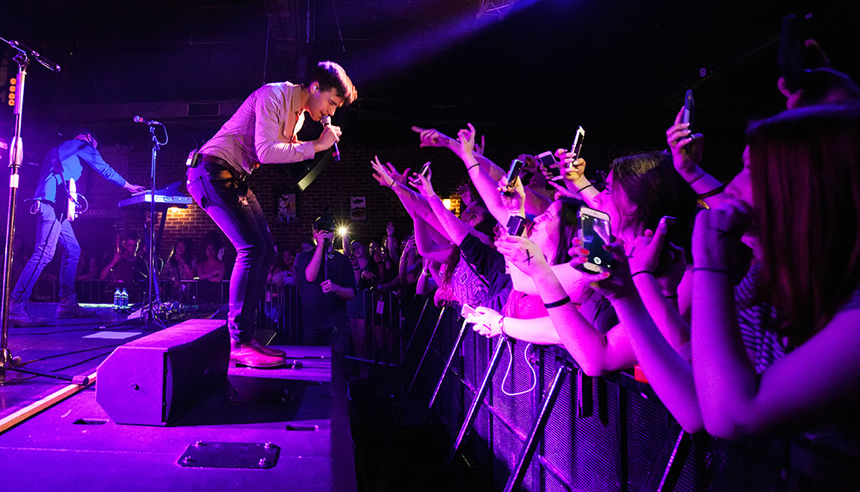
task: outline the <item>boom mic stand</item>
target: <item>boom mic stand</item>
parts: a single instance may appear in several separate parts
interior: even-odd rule
[[[14,112],[15,117],[14,135],[10,149],[10,172],[8,210],[6,225],[5,258],[2,286],[2,312],[0,326],[0,382],[5,382],[7,370],[64,380],[83,385],[90,384],[87,377],[76,377],[15,367],[22,364],[20,358],[13,357],[8,348],[8,338],[12,261],[12,247],[14,243],[15,221],[19,183],[19,169],[23,161],[23,142],[21,135],[24,96],[27,70],[31,57],[42,65],[55,73],[60,71],[60,67],[33,50],[16,41],[0,39],[18,52],[13,58],[19,67]]]
[[[151,175],[149,232],[148,236],[149,248],[148,288],[147,289],[148,305],[144,308],[146,312],[144,323],[145,327],[151,327],[156,324],[163,328],[164,326],[156,316],[156,307],[161,305],[160,291],[157,278],[156,251],[156,235],[155,231],[156,211],[155,191],[156,187],[156,165],[157,153],[162,145],[166,145],[169,140],[166,128],[161,123],[134,118],[136,121],[145,122],[148,126],[151,138]],[[161,126],[165,133],[165,141],[160,143],[155,132],[155,126]],[[167,215],[167,209],[161,213]]]

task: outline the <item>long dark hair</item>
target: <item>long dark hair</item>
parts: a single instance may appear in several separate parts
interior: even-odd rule
[[[614,160],[611,165],[613,176],[613,187],[621,188],[635,208],[631,214],[623,218],[626,224],[613,225],[613,229],[632,225],[638,234],[642,234],[647,229],[656,230],[662,216],[669,216],[677,218],[675,224],[667,230],[667,239],[677,246],[684,248],[689,257],[692,229],[692,221],[697,210],[697,200],[696,195],[675,169],[670,155],[664,152],[649,152],[622,157]]]
[[[182,257],[188,264],[192,264],[194,259],[193,254],[193,241],[190,239],[177,239],[170,254],[168,261],[169,265],[174,267],[178,266],[178,260],[176,259],[177,253],[177,245],[181,242],[185,244],[185,252]]]
[[[762,251],[764,289],[781,315],[786,317],[785,330],[794,344],[801,343],[822,329],[857,288],[860,281],[860,141],[860,105],[854,103],[816,106],[788,111],[751,125],[747,132],[756,223]]]

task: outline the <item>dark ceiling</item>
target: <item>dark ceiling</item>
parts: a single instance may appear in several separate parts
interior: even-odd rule
[[[844,0],[695,2],[672,0],[645,2],[638,0],[529,0],[485,2],[478,0],[50,0],[8,1],[0,20],[0,37],[22,41],[63,66],[56,75],[34,64],[29,70],[26,105],[35,125],[56,118],[56,108],[71,104],[141,105],[156,102],[240,101],[262,83],[287,79],[297,81],[308,64],[323,59],[337,60],[347,69],[359,90],[359,102],[339,119],[345,130],[370,143],[408,138],[410,124],[433,125],[451,133],[469,120],[498,142],[564,146],[578,124],[588,127],[590,139],[619,145],[657,145],[689,87],[696,91],[697,122],[714,133],[739,134],[748,119],[775,113],[784,104],[776,90],[776,43],[781,18],[789,12],[806,18],[803,29],[822,43],[835,68],[860,77],[860,2]],[[13,73],[17,68],[6,52],[4,68]],[[0,122],[11,122],[11,111],[0,109]]]

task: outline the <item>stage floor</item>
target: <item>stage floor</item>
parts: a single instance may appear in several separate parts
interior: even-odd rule
[[[329,349],[318,347],[279,347],[288,352],[288,359],[302,362],[302,369],[269,369],[229,368],[227,384],[214,390],[189,413],[166,426],[116,425],[96,401],[96,390],[91,386],[0,434],[0,463],[5,489],[20,491],[63,490],[109,491],[236,490],[241,487],[257,491],[351,491],[357,489],[346,392],[346,378],[338,368],[332,369]],[[91,374],[115,347],[152,333],[138,325],[108,326],[125,319],[107,307],[98,308],[98,319],[57,320],[42,328],[10,328],[10,348],[13,356],[22,358],[28,368],[77,375]],[[5,383],[0,388],[0,417],[5,417],[69,384],[62,381],[7,371]],[[49,317],[56,304],[31,305],[32,314]],[[272,467],[260,467],[259,456],[264,456]],[[186,452],[193,454],[194,460],[185,460]]]

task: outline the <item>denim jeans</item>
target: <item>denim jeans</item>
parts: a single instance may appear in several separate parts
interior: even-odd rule
[[[232,339],[240,343],[250,342],[253,338],[256,322],[256,311],[263,296],[268,269],[275,256],[274,243],[262,210],[254,194],[236,172],[211,163],[201,163],[187,172],[187,189],[195,201],[212,219],[232,243],[237,253],[229,285],[228,327]]]
[[[31,210],[36,211],[37,221],[35,250],[25,266],[11,294],[11,301],[16,302],[27,302],[34,286],[45,266],[53,259],[58,242],[62,245],[63,249],[59,274],[59,294],[62,299],[74,294],[74,283],[77,267],[81,253],[81,249],[70,222],[63,216],[57,218],[53,204],[38,201]]]

